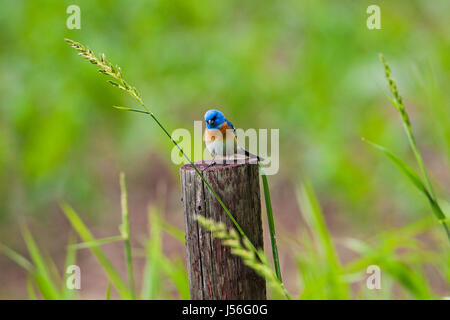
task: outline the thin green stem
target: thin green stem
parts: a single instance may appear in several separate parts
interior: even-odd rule
[[[274,265],[276,274],[278,279],[282,282],[282,279],[279,261],[278,252],[276,241],[275,227],[274,222],[273,213],[270,194],[268,182],[267,177],[264,173],[263,169],[260,167],[263,185],[267,216],[270,234],[272,250]]]
[[[105,300],[111,300],[111,285],[109,281],[107,283],[105,298]]]
[[[129,216],[128,203],[127,190],[125,181],[125,177],[124,173],[120,174],[121,197],[122,219],[122,225],[120,226],[120,230],[124,241],[125,255],[126,257],[129,286],[132,299],[135,299],[134,284],[133,272],[132,261],[132,251],[130,241],[130,231]]]
[[[427,190],[433,202],[437,206],[439,206],[438,202],[427,173],[423,162],[422,157],[419,151],[412,132],[411,128],[405,125],[405,130],[407,134],[410,143],[411,149],[412,149],[424,179]],[[439,221],[442,225],[446,233],[447,237],[450,242],[450,231],[448,226],[446,222],[446,216],[443,221],[441,218]]]
[[[420,169],[423,177],[425,181],[426,186],[431,196],[435,199],[436,199],[434,192],[424,165],[422,157],[419,151],[413,134],[410,126],[409,126],[404,125],[405,129],[410,145]]]
[[[437,209],[441,213],[442,217],[437,216],[440,223],[442,224],[447,236],[450,242],[450,231],[446,223],[446,218],[444,213],[440,207],[430,181],[421,155],[412,131],[410,119],[406,109],[403,103],[403,99],[399,93],[396,83],[391,77],[391,69],[381,53],[379,56],[385,70],[385,78],[387,79],[393,98],[388,97],[389,100],[394,106],[400,114],[407,137],[411,148],[413,152],[421,172],[421,174],[425,182],[426,193],[428,193],[433,210]]]

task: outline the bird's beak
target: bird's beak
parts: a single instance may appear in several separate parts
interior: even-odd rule
[[[206,122],[210,125],[212,124],[212,120],[211,119]]]

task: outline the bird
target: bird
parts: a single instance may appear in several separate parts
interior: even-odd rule
[[[204,121],[206,122],[206,126],[204,136],[206,147],[213,157],[213,158],[207,168],[216,164],[215,160],[217,156],[225,156],[225,158],[239,154],[251,158],[257,159],[258,162],[264,160],[260,157],[251,153],[237,144],[236,131],[232,123],[226,119],[223,113],[215,109],[211,109],[206,112],[204,116]]]

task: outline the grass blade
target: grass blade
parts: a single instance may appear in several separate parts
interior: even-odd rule
[[[124,242],[125,252],[127,267],[128,276],[130,292],[133,299],[135,299],[134,286],[133,272],[132,261],[132,254],[130,240],[130,230],[129,215],[128,206],[127,191],[124,172],[120,174],[121,198],[122,220],[122,226],[121,224],[120,229]]]
[[[58,295],[55,291],[47,281],[41,270],[37,270],[37,268],[26,258],[20,254],[6,246],[0,243],[0,251],[6,256],[28,272],[27,284],[27,288],[28,294],[30,299],[37,299],[33,282],[35,282],[38,288],[39,292],[41,292],[43,298],[48,299],[57,299]]]
[[[273,213],[269,188],[267,177],[264,173],[263,169],[260,167],[264,193],[265,202],[269,228],[274,265],[276,274],[279,280],[282,281],[282,279],[279,261],[278,252],[276,241],[275,228],[274,222]]]
[[[189,287],[189,283],[187,273],[183,262],[179,259],[172,261],[162,256],[161,262],[162,270],[166,276],[170,279],[177,289],[181,299],[186,300],[190,299]]]
[[[132,296],[128,288],[123,281],[109,260],[104,254],[102,250],[97,246],[93,246],[89,248],[105,272],[108,278],[111,283],[117,290],[122,298],[131,300]],[[66,204],[62,204],[62,209],[72,226],[78,234],[83,241],[88,242],[94,242],[95,240],[88,228],[85,225],[78,215],[70,206]]]
[[[422,181],[414,171],[400,159],[391,152],[385,148],[379,145],[369,141],[366,141],[371,145],[384,153],[400,170],[421,192],[425,194],[429,201],[432,207],[433,211],[440,222],[445,224],[446,217],[440,207],[432,196],[428,191],[426,187],[422,182]]]
[[[106,289],[105,300],[111,300],[111,285],[109,281],[107,283]]]
[[[364,272],[369,265],[377,265],[388,275],[404,288],[407,293],[416,299],[432,299],[433,295],[429,287],[425,276],[416,261],[424,262],[420,254],[420,250],[418,246],[418,241],[414,238],[417,234],[422,232],[426,226],[425,221],[420,221],[421,226],[416,223],[412,224],[402,231],[405,233],[399,236],[396,232],[378,235],[375,242],[380,245],[373,248],[366,243],[356,239],[347,239],[346,244],[348,248],[360,254],[359,258],[353,260],[344,267],[348,273],[360,272]],[[416,257],[420,257],[419,261],[412,255],[405,254],[410,250]]]
[[[145,245],[146,255],[146,259],[144,277],[141,296],[143,300],[149,300],[156,299],[161,285],[162,261],[163,256],[162,247],[162,231],[158,211],[153,208],[149,208],[148,216],[149,226],[149,237]]]
[[[95,247],[120,241],[124,240],[123,236],[119,235],[121,236],[113,236],[100,239],[97,239],[93,241],[76,243],[77,244],[72,244],[70,247],[76,250],[82,249]]]
[[[31,234],[24,224],[22,227],[22,234],[30,255],[32,261],[35,267],[34,277],[39,290],[45,299],[55,300],[60,298],[60,293],[57,289],[52,279],[48,268],[42,255],[33,238]]]
[[[27,292],[30,300],[36,300],[38,299],[36,294],[34,285],[33,281],[33,277],[30,275],[28,275],[27,278],[27,284],[26,282]]]
[[[170,235],[181,243],[184,244],[185,244],[185,235],[184,231],[169,223],[165,221],[161,221],[161,228]]]
[[[29,260],[20,254],[6,246],[0,243],[0,252],[1,252],[10,259],[30,273],[34,273],[34,267]]]
[[[63,270],[64,276],[62,286],[63,298],[67,300],[70,300],[74,298],[74,296],[75,290],[71,289],[67,286],[67,280],[70,275],[66,272],[69,266],[74,265],[76,261],[76,249],[73,245],[75,241],[75,237],[72,231],[69,236],[68,245],[67,243],[66,250],[66,257],[65,261],[64,272]]]
[[[424,184],[419,178],[420,184],[424,185],[426,192],[425,192],[435,214],[442,225],[450,243],[450,231],[445,221],[446,217],[439,205],[426,171],[424,163],[413,134],[409,117],[395,82],[391,77],[391,69],[381,53],[379,57],[384,67],[385,73],[385,77],[388,82],[390,90],[394,98],[388,98],[388,99],[399,113],[401,117],[408,140],[417,162],[424,180]],[[416,179],[402,169],[405,165],[399,166],[411,179]],[[389,157],[398,165],[397,161],[390,156]],[[412,180],[415,185],[421,188],[417,183]]]
[[[310,228],[313,233],[318,244],[326,260],[328,279],[329,284],[331,288],[331,299],[347,299],[351,296],[348,287],[341,278],[342,271],[337,252],[334,246],[323,216],[322,211],[315,195],[314,191],[310,185],[303,183],[301,187],[298,199],[301,210]]]

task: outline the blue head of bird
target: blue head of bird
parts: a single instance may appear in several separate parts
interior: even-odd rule
[[[205,114],[204,118],[208,129],[219,129],[219,128],[226,120],[226,119],[222,112],[221,112],[217,110],[208,110]]]

